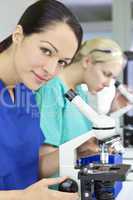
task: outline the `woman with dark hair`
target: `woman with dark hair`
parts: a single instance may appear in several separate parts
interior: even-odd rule
[[[57,170],[58,166],[58,150],[46,156],[44,156],[43,150],[44,136],[41,131],[39,113],[36,104],[34,91],[38,89],[49,80],[63,67],[71,63],[80,46],[82,38],[82,30],[77,20],[67,8],[61,3],[55,0],[40,0],[33,4],[25,11],[14,31],[9,37],[0,43],[0,124],[1,128],[0,133],[0,154],[1,158],[0,167],[0,200],[6,200],[11,199],[22,200],[43,200],[41,199],[50,200],[53,198],[57,200],[61,199],[66,200],[73,200],[78,198],[77,194],[59,192],[48,189],[48,186],[62,182],[66,178],[50,179],[44,179],[39,182],[39,177],[41,178],[49,176]]]

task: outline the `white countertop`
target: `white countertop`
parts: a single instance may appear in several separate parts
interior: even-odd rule
[[[123,187],[121,191],[116,199],[117,200],[133,200],[133,182],[129,182],[125,181],[124,183],[123,181]]]
[[[133,161],[133,148],[125,148],[125,153],[124,151],[123,158],[126,159],[132,159]]]
[[[123,187],[121,191],[116,199],[117,200],[133,200],[133,173],[129,173],[127,177],[127,181],[123,182]],[[123,163],[127,164],[131,164],[132,166],[132,170],[133,168],[133,148],[125,148],[125,153],[123,155]]]

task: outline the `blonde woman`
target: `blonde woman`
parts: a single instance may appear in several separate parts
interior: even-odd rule
[[[114,41],[110,39],[104,38],[97,38],[84,42],[81,48],[75,58],[72,64],[67,66],[62,71],[39,90],[37,94],[37,99],[41,114],[41,127],[46,137],[45,144],[45,150],[46,154],[57,149],[59,145],[70,140],[75,137],[84,133],[91,130],[92,124],[79,112],[77,108],[70,104],[64,97],[64,93],[71,88],[77,91],[82,98],[88,103],[88,96],[85,92],[81,87],[81,84],[87,84],[88,89],[91,93],[95,94],[99,91],[108,86],[112,78],[116,78],[123,68],[124,63],[124,59],[122,51],[118,44]],[[97,146],[90,140],[89,147],[90,153],[97,153]]]

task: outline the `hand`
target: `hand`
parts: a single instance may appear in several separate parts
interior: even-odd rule
[[[113,154],[117,153],[114,147],[109,147],[108,152],[109,150],[109,154]]]
[[[117,89],[116,94],[112,102],[111,106],[110,113],[113,112],[114,112],[124,107],[129,105],[130,103]],[[133,94],[133,91],[132,90],[127,88],[128,92],[132,94]],[[127,87],[126,85],[125,87]]]
[[[28,200],[32,199],[33,200],[53,200],[51,199],[58,200],[78,200],[79,198],[78,194],[76,193],[71,193],[61,192],[54,190],[52,190],[48,189],[48,186],[61,183],[62,182],[69,177],[65,177],[61,178],[55,178],[43,179],[40,181],[32,185],[23,191],[23,200]]]
[[[93,155],[99,153],[100,149],[98,145],[98,140],[94,137],[91,138],[80,146],[77,151],[78,151],[78,158],[80,158],[84,156]]]

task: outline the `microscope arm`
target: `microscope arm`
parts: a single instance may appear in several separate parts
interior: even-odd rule
[[[93,137],[95,137],[95,134],[93,130],[90,131],[73,139],[59,146],[59,154],[60,170],[59,168],[60,176],[62,176],[67,175],[71,177],[76,180],[77,180],[77,171],[74,167],[76,163],[75,162],[77,159],[77,154],[76,149],[81,145],[88,140]]]

